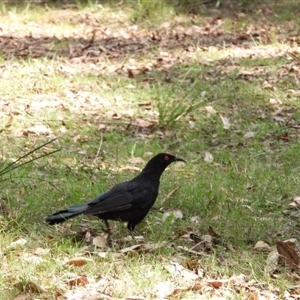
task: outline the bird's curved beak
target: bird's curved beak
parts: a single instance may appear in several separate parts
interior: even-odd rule
[[[187,163],[184,159],[177,157],[175,157],[175,161],[180,161],[186,163]]]

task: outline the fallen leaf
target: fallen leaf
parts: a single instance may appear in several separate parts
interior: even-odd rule
[[[209,163],[213,162],[214,158],[212,154],[208,151],[205,151],[204,157],[204,161],[208,163]]]
[[[282,101],[278,99],[270,98],[270,100],[269,101],[271,106],[273,107],[277,107],[281,105],[282,103]]]
[[[128,159],[128,162],[132,164],[143,164],[146,162],[140,157],[132,157]]]
[[[122,118],[122,115],[119,113],[116,112],[112,114],[112,118],[116,120],[118,120]]]
[[[249,132],[245,133],[243,137],[244,139],[248,139],[253,138],[256,134],[257,133],[250,131],[252,132]]]
[[[296,239],[288,239],[290,240],[276,242],[276,246],[279,256],[279,261],[286,265],[290,266],[292,268],[299,268],[300,266],[300,260],[299,253],[298,255],[299,250]]]
[[[296,207],[300,206],[300,196],[297,196],[293,198],[293,202],[290,203],[289,206]]]
[[[99,248],[107,248],[107,239],[101,235],[97,235],[99,236],[94,237],[92,243],[95,246]]]
[[[134,120],[133,125],[137,127],[144,128],[149,128],[151,129],[154,125],[154,123],[152,122],[147,121],[140,118],[138,118]]]
[[[119,253],[136,252],[151,252],[164,246],[165,246],[166,243],[164,242],[160,242],[162,243],[156,243],[150,244],[152,243],[146,244],[142,244],[144,243],[134,245],[129,247],[128,247],[118,250]]]
[[[32,281],[28,281],[24,283],[23,281],[15,284],[14,285],[17,289],[22,291],[24,292],[31,293],[35,293],[39,294],[44,293],[47,291],[43,287]]]
[[[87,264],[87,259],[83,257],[76,257],[74,258],[73,258],[67,261],[66,264],[69,265],[78,266],[82,266],[86,264]]]
[[[68,280],[67,284],[71,286],[83,285],[81,286],[83,286],[89,283],[88,279],[86,278],[88,277],[82,276]]]
[[[33,252],[35,255],[40,255],[38,256],[47,254],[51,251],[50,250],[49,248],[44,248],[46,249],[39,247]]]
[[[181,219],[183,218],[183,214],[181,210],[170,210],[165,212],[164,213],[162,219],[164,222],[168,217],[172,216],[174,222],[175,219]]]
[[[220,117],[221,119],[223,124],[223,128],[225,129],[229,129],[230,127],[230,122],[228,118],[227,117],[223,117],[220,113]]]
[[[209,257],[210,256],[204,253],[205,252],[200,252],[192,250],[193,249],[188,249],[187,247],[183,246],[178,246],[178,249],[180,249],[190,254],[191,254],[202,257],[203,256]]]
[[[159,298],[164,299],[169,296],[172,295],[175,287],[173,283],[170,281],[165,281],[158,283],[155,287],[156,292],[156,296]]]
[[[106,129],[106,125],[104,124],[99,124],[97,130],[100,131],[105,131]]]
[[[209,115],[210,114],[215,114],[218,112],[211,106],[206,106],[205,108]]]
[[[266,265],[265,269],[268,274],[273,274],[278,268],[278,263],[279,255],[277,250],[275,247],[269,254],[266,261]]]
[[[215,231],[211,225],[209,225],[208,230],[209,234],[215,238],[217,239],[222,237],[217,233]]]
[[[262,241],[259,241],[255,244],[254,248],[255,250],[266,251],[270,251],[271,249],[271,247],[266,243]]]
[[[215,280],[211,279],[213,280],[208,280],[206,281],[207,283],[215,288],[219,288],[226,284],[229,284],[230,280],[231,279],[221,279]]]
[[[15,248],[23,246],[27,243],[27,240],[22,238],[20,239],[19,239],[11,243],[7,246],[8,249]]]
[[[27,296],[25,295],[20,295],[16,296],[13,300],[26,300],[27,298]]]
[[[179,277],[183,280],[187,281],[191,281],[195,280],[199,278],[199,276],[192,271],[186,268],[180,264],[172,261],[170,264],[164,265],[164,268],[173,276]]]
[[[48,126],[40,124],[37,124],[33,126],[28,128],[23,131],[23,135],[27,136],[27,135],[31,134],[42,135],[51,135],[52,133],[51,129]]]
[[[29,253],[24,253],[23,256],[24,256],[24,260],[31,263],[32,264],[37,265],[44,261],[45,260],[40,257],[36,255]]]

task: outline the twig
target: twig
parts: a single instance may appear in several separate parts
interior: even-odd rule
[[[101,136],[99,146],[95,157],[93,161],[94,164],[99,155],[101,150],[103,141],[103,136],[101,132]]]
[[[178,246],[178,248],[182,250],[191,254],[193,254],[199,256],[204,256],[208,257],[211,255],[208,255],[202,252],[198,252],[193,250],[191,250],[186,247],[182,246]]]
[[[173,189],[163,200],[161,204],[161,208],[165,203],[165,202],[171,199],[173,195],[177,192],[178,188],[179,187],[177,187]]]

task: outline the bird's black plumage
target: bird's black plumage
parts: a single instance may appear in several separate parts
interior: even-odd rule
[[[140,174],[131,180],[117,184],[112,189],[105,193],[100,195],[96,198],[86,204],[72,206],[46,217],[45,221],[51,225],[64,222],[68,219],[73,218],[81,214],[89,215],[93,215],[103,220],[108,224],[106,220],[116,220],[124,222],[128,222],[127,227],[129,230],[133,231],[136,225],[142,221],[153,205],[157,197],[159,188],[160,178],[166,167],[173,162],[178,161],[186,162],[182,159],[166,153],[160,153],[149,160],[145,167]]]

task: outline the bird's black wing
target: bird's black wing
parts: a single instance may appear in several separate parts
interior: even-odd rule
[[[128,181],[119,184],[114,187],[106,193],[102,194],[88,203],[89,208],[85,212],[85,214],[100,214],[109,212],[126,210],[133,206],[140,206],[142,207],[148,203],[153,199],[151,198],[156,198],[155,189],[153,186],[149,185],[144,186],[144,185],[138,182],[134,181]]]

